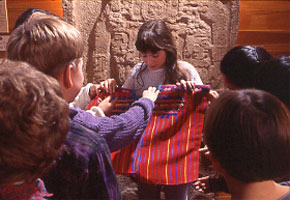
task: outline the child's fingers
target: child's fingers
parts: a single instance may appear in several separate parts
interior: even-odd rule
[[[115,79],[109,79],[107,80],[109,92],[111,94],[115,92],[116,88],[116,83]]]
[[[181,80],[180,82],[181,86],[185,89],[187,89],[186,82],[185,80]]]
[[[202,148],[200,148],[199,151],[200,153],[204,153],[209,150],[208,149],[207,147],[206,147]]]
[[[195,92],[195,85],[194,81],[187,81],[186,83],[188,88],[193,92],[194,90]]]
[[[115,79],[108,79],[106,80],[101,82],[100,84],[102,89],[104,89],[107,93],[112,94],[114,91],[115,93],[116,87],[116,83]]]
[[[209,176],[205,176],[205,177],[198,178],[198,179],[199,182],[204,181],[202,182],[207,181],[209,180]]]

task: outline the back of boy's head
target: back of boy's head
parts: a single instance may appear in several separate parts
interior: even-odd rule
[[[41,177],[52,164],[60,149],[64,141],[69,128],[69,112],[68,105],[62,97],[62,93],[56,80],[21,62],[15,62],[7,61],[0,64],[0,150],[0,184],[7,184],[13,183],[21,181],[29,182]]]
[[[289,108],[290,104],[290,56],[284,56],[277,59],[272,60],[261,64],[257,71],[256,71],[254,84],[255,88],[267,91],[277,97]]]
[[[227,174],[243,182],[253,182],[267,180],[271,180],[289,175],[290,169],[290,119],[289,112],[285,105],[279,101],[276,97],[264,91],[251,89],[247,90],[243,90],[227,91],[211,104],[206,116],[204,136],[205,141],[214,158],[218,161]]]
[[[253,78],[254,71],[258,64],[264,61],[272,59],[272,57],[264,48],[256,46],[237,46],[232,49],[226,53],[221,62],[220,69],[221,73],[225,76],[229,83],[234,85],[239,88],[253,88]]]
[[[13,31],[10,36],[7,45],[7,58],[16,61],[24,61],[32,65],[39,70],[56,78],[65,70],[68,65],[76,59],[83,56],[84,46],[80,32],[73,26],[66,22],[55,17],[46,15],[33,15],[27,20]]]

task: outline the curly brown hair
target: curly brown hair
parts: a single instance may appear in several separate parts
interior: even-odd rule
[[[53,78],[48,76],[24,63],[17,62],[6,61],[0,64],[0,158],[0,182],[8,184],[21,181],[30,182],[43,175],[52,164],[56,156],[57,156],[69,130],[69,109],[67,104],[63,98],[58,82]]]

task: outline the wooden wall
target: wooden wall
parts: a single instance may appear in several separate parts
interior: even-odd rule
[[[240,5],[240,24],[238,36],[237,45],[255,45],[264,47],[267,50],[274,56],[285,55],[290,55],[290,1],[288,0],[257,1],[241,0]]]
[[[7,2],[8,21],[9,25],[9,31],[11,32],[18,16],[27,9],[30,8],[40,8],[48,11],[54,14],[62,17],[63,15],[62,4],[62,0],[6,0]],[[5,52],[0,52],[0,58],[1,58],[5,57]]]
[[[7,0],[7,7],[8,13],[9,27],[10,31],[11,31],[13,27],[18,16],[27,9],[30,8],[40,8],[48,11],[52,13],[62,17],[63,15],[62,4],[62,0]]]
[[[237,45],[255,45],[262,46],[275,56],[282,55],[290,55],[290,1],[286,0],[259,1],[255,0],[251,1],[247,0],[241,0],[240,15],[240,27],[238,36]],[[28,8],[42,8],[59,16],[63,16],[62,5],[62,0],[7,0],[8,15],[10,31],[13,27],[17,17],[20,14]],[[4,57],[4,52],[0,52],[0,57]]]

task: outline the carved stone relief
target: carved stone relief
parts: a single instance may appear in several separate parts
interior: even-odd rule
[[[135,47],[136,36],[139,28],[144,21],[159,19],[165,20],[170,28],[175,39],[178,52],[178,58],[187,61],[195,66],[205,84],[209,84],[216,89],[223,87],[218,67],[220,61],[226,52],[235,45],[238,31],[239,17],[239,0],[233,0],[229,1],[223,0],[209,1],[201,0],[161,0],[157,1],[125,0],[109,0],[105,1],[87,0],[63,0],[64,18],[78,28],[81,32],[85,41],[84,71],[86,75],[85,82],[98,82],[111,77],[116,79],[118,84],[122,85],[130,69],[140,61],[139,54]]]

